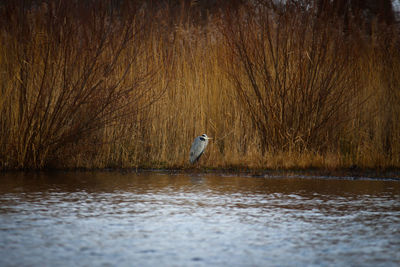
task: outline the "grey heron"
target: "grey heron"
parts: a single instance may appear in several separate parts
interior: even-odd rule
[[[190,155],[189,160],[191,164],[192,164],[199,160],[200,157],[203,153],[208,143],[208,140],[213,138],[208,137],[206,134],[203,134],[203,135],[196,137],[193,143],[192,144],[190,151]]]

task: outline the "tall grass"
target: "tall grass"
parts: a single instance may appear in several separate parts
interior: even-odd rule
[[[333,15],[330,19],[315,17],[312,9],[300,11],[298,7],[292,4],[287,4],[283,12],[274,12],[266,6],[251,6],[233,13],[225,30],[227,44],[232,53],[230,65],[234,67],[230,71],[231,80],[236,90],[237,96],[251,116],[251,120],[261,139],[261,151],[281,151],[326,150],[337,143],[346,121],[352,104],[351,99],[356,95],[358,80],[352,44],[343,36],[343,28]],[[241,23],[232,23],[238,19]]]
[[[202,165],[213,167],[241,166],[255,168],[271,168],[314,167],[333,168],[357,165],[364,167],[400,167],[400,54],[396,29],[375,23],[369,31],[348,31],[339,16],[322,15],[301,5],[272,6],[267,3],[254,5],[247,3],[233,9],[225,7],[206,16],[195,3],[172,6],[165,3],[145,4],[140,1],[88,2],[53,1],[49,4],[33,2],[25,5],[13,4],[1,6],[0,47],[0,165],[2,169],[55,167],[187,167],[190,144],[195,136],[205,133],[214,138],[201,160]]]
[[[3,74],[1,115],[2,125],[1,141],[2,147],[2,165],[17,168],[39,168],[52,163],[58,165],[57,161],[64,162],[64,156],[69,157],[74,156],[75,147],[85,147],[85,153],[110,140],[104,140],[105,128],[111,125],[117,127],[132,125],[128,118],[134,120],[142,106],[151,103],[157,96],[150,84],[155,74],[154,66],[143,64],[147,59],[143,52],[141,39],[145,32],[147,19],[135,11],[136,6],[128,6],[133,13],[123,13],[124,9],[110,10],[108,5],[97,3],[80,4],[76,2],[62,1],[39,4],[3,6],[2,12],[4,22],[2,29],[1,65]],[[77,149],[78,154],[83,149]]]

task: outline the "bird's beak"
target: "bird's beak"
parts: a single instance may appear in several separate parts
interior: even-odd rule
[[[206,139],[212,139],[214,138],[206,137]]]

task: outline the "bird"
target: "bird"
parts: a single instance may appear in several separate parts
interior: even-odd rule
[[[195,138],[192,144],[190,151],[190,155],[189,160],[191,164],[193,164],[197,161],[199,160],[205,149],[208,144],[208,140],[213,138],[208,137],[206,134],[202,134],[202,135]]]

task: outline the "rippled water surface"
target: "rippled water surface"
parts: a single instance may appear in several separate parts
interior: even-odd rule
[[[159,173],[79,172],[27,174],[20,173],[0,174],[0,266],[234,266],[400,266],[400,181],[393,181],[295,178],[258,178],[214,175],[210,174],[174,175]]]

